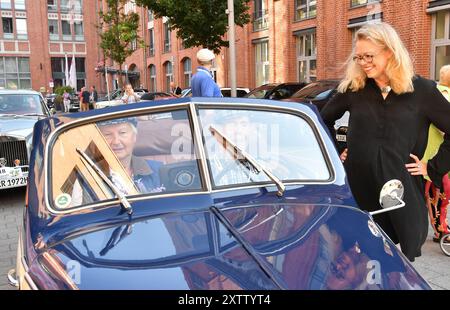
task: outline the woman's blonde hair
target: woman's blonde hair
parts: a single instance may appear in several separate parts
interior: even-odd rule
[[[412,92],[414,91],[412,80],[414,75],[414,71],[411,59],[408,52],[394,28],[388,24],[380,22],[381,23],[371,23],[364,26],[356,32],[355,43],[359,40],[368,40],[382,48],[390,51],[392,55],[387,64],[385,71],[390,81],[390,85],[393,91],[397,94]],[[346,75],[338,87],[338,91],[344,93],[349,89],[355,92],[365,87],[367,76],[360,66],[353,60],[355,51],[354,48],[346,63]]]

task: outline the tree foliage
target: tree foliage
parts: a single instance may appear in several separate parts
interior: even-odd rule
[[[125,15],[124,7],[128,0],[107,0],[107,11],[99,11],[100,23],[98,26],[99,34],[101,39],[100,46],[103,50],[104,56],[110,58],[114,61],[119,64],[119,70],[122,71],[122,65],[126,60],[135,50],[133,44],[143,46],[144,42],[140,37],[138,33],[139,27],[139,15],[134,12],[129,12]],[[119,84],[122,84],[122,78],[119,79]]]
[[[229,46],[228,41],[224,40],[223,36],[228,29],[227,0],[135,0],[138,5],[144,6],[153,11],[156,18],[160,18],[164,16],[168,17],[169,23],[172,30],[176,30],[179,38],[183,39],[185,47],[203,46],[218,52],[222,46]],[[248,4],[250,0],[234,0],[235,25],[242,26],[250,21],[249,9]]]

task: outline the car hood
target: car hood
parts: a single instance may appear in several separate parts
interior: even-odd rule
[[[67,236],[61,241],[40,254],[34,265],[39,265],[47,274],[39,279],[51,278],[54,282],[43,280],[38,286],[46,288],[115,289],[300,289],[405,289],[410,288],[429,289],[427,284],[365,213],[351,207],[311,204],[273,204],[219,209],[212,208],[201,212],[174,213],[126,222],[105,227],[90,227]]]
[[[20,116],[0,116],[0,135],[9,135],[25,137],[32,133],[34,125],[40,118],[36,116],[28,116],[24,117]]]

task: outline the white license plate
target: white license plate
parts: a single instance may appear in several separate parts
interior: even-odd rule
[[[344,142],[346,142],[346,135],[337,134],[336,137],[337,141]]]
[[[12,178],[0,180],[0,189],[16,187],[21,186],[25,186],[27,183],[27,177],[15,177],[17,178]]]

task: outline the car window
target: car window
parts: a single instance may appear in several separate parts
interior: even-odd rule
[[[292,97],[292,98],[305,99],[314,99],[318,100],[326,98],[331,91],[333,91],[334,87],[334,86],[329,85],[316,83],[318,84],[312,84],[307,86],[295,93]]]
[[[43,106],[41,97],[37,94],[2,94],[0,97],[0,114],[22,115],[27,114],[37,114],[46,115],[46,111]]]
[[[104,120],[72,128],[60,134],[53,145],[51,161],[51,197],[57,209],[66,209],[114,198],[114,194],[106,183],[81,156],[77,150],[79,149],[89,156],[92,160],[122,193],[129,195],[172,193],[202,189],[187,111],[183,110],[178,110],[172,112],[141,115]]]
[[[200,109],[200,118],[202,126],[208,164],[214,185],[218,187],[270,181],[264,172],[257,173],[253,167],[240,157],[236,158],[226,146],[216,131],[220,133],[258,161],[263,166],[279,178],[286,181],[326,181],[330,179],[331,174],[318,140],[315,131],[307,121],[299,116],[290,114],[268,111]]]

